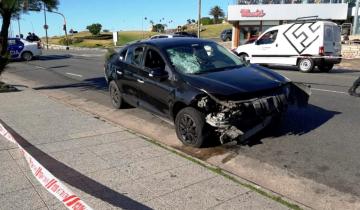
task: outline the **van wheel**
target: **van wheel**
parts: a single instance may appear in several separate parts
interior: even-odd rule
[[[119,89],[117,83],[116,85],[115,81],[111,81],[109,85],[109,91],[111,99],[112,104],[114,108],[118,109],[122,108],[123,104],[122,94],[121,93]]]
[[[298,67],[300,71],[305,73],[312,72],[315,66],[313,59],[309,58],[304,58],[300,59],[298,63]]]
[[[30,52],[24,52],[21,56],[23,60],[27,61],[31,61],[33,58],[33,54]]]
[[[247,63],[251,62],[249,60],[249,55],[245,53],[241,53],[238,55],[240,59],[247,62]]]
[[[187,108],[182,109],[177,115],[175,119],[176,132],[177,136],[183,144],[189,146],[199,148],[203,146],[207,135],[206,134],[206,125],[205,118],[204,114],[200,112],[194,108],[190,107],[185,107]]]
[[[323,65],[319,65],[318,68],[321,72],[328,72],[333,69],[334,64],[325,64]]]

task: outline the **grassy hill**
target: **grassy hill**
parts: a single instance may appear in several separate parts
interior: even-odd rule
[[[97,37],[92,37],[89,32],[79,32],[79,33],[72,35],[67,36],[74,42],[70,46],[83,47],[92,47],[109,48],[113,47],[113,42],[111,37],[112,33],[101,33],[101,36]],[[148,38],[158,33],[153,32],[141,31],[119,31],[118,34],[118,41],[117,45],[121,46],[133,41]],[[218,40],[221,32],[225,29],[231,28],[231,24],[218,24],[214,25],[210,25],[202,26],[202,30],[201,35],[202,38],[206,38]],[[50,38],[49,39],[49,43],[52,44],[64,45],[65,41],[64,36],[55,36]],[[196,27],[188,29],[192,32],[196,31]]]

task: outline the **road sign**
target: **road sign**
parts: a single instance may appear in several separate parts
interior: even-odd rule
[[[46,31],[49,27],[48,25],[47,25],[45,25],[43,26]]]

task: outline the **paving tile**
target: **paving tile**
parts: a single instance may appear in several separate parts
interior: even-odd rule
[[[111,169],[102,170],[98,171],[88,174],[88,177],[92,179],[97,181],[103,185],[111,187],[114,186],[122,184],[127,182],[131,182],[132,180],[128,175],[120,171],[119,169],[115,168],[109,168]]]
[[[8,161],[12,161],[13,160],[9,152],[7,151],[9,150],[0,150],[0,162]]]
[[[248,192],[244,194],[234,198],[217,206],[213,208],[210,209],[214,210],[279,210],[288,209],[287,207],[279,203],[265,197],[255,192]]]
[[[152,209],[161,210],[166,210],[171,209],[171,206],[169,205],[160,198],[156,198],[156,199],[151,200],[144,203],[144,205],[145,205]]]
[[[161,148],[157,147],[153,145],[147,145],[149,146],[144,146],[127,150],[121,152],[113,153],[106,154],[101,156],[106,162],[112,166],[121,167],[124,165],[144,160],[162,156],[168,154],[169,152]]]
[[[24,209],[29,210],[33,210],[45,207],[44,203],[33,188],[27,188],[29,189],[25,189],[9,193],[3,194],[0,197],[0,203],[1,209],[13,209],[20,210]]]
[[[172,208],[177,209],[207,209],[211,207],[219,204],[225,201],[245,193],[249,191],[241,187],[237,184],[221,176],[216,176],[216,177],[209,179],[203,181],[190,186],[168,194],[160,197],[168,203]]]
[[[163,195],[196,183],[213,177],[215,176],[215,174],[200,166],[193,164],[192,165],[188,165],[171,170],[150,176],[137,180],[141,184],[158,196]]]
[[[191,164],[191,162],[183,158],[173,154],[166,154],[161,156],[153,158],[147,159],[137,162],[135,162],[118,167],[121,172],[125,173],[133,179],[137,179],[152,175],[158,173],[173,169],[179,167],[186,165]]]

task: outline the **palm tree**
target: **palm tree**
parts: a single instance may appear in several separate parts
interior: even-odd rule
[[[215,6],[212,8],[211,9],[209,14],[214,17],[214,22],[215,24],[219,23],[219,19],[220,17],[224,17],[224,12],[219,6]]]

